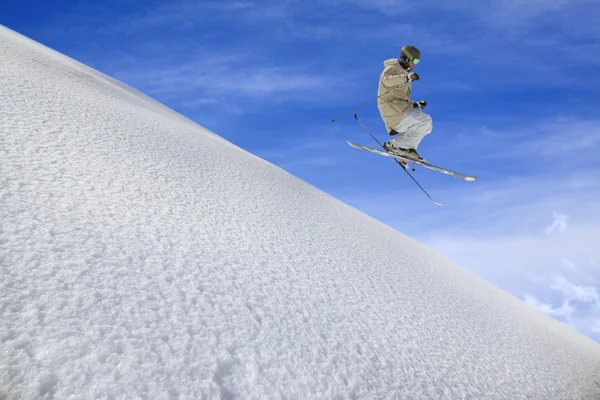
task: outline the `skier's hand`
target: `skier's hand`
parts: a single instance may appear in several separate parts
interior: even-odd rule
[[[408,80],[411,81],[416,81],[420,80],[420,79],[419,75],[415,72],[410,72],[408,75]]]
[[[413,107],[416,108],[424,109],[426,107],[427,103],[425,100],[421,100],[413,103]]]

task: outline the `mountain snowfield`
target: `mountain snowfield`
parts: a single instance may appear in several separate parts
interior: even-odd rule
[[[1,26],[0,31],[0,399],[596,399],[600,399],[600,346],[398,232],[348,206],[269,163],[245,151],[129,87]]]

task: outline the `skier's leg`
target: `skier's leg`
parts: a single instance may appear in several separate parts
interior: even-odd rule
[[[393,146],[408,149],[412,149],[416,150],[419,144],[424,137],[432,131],[432,118],[420,109],[416,108],[417,109],[409,109],[405,116],[394,128],[396,131],[404,133],[389,141],[393,143]]]

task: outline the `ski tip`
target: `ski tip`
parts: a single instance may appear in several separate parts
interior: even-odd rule
[[[469,176],[464,179],[467,181],[474,181],[478,178],[474,176]]]

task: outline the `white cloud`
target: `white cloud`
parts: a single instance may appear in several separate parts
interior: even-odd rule
[[[579,285],[572,282],[563,276],[554,276],[550,281],[549,287],[550,291],[545,297],[558,297],[559,306],[555,306],[549,302],[543,301],[530,294],[525,294],[524,297],[525,302],[540,310],[548,315],[565,322],[573,328],[595,339],[600,341],[600,290],[598,287]]]
[[[548,315],[560,319],[564,319],[568,321],[571,315],[574,313],[575,309],[571,307],[568,301],[564,301],[559,307],[555,307],[551,304],[543,302],[534,296],[529,294],[525,294],[524,301],[528,304],[538,309]]]
[[[474,17],[483,24],[491,28],[501,28],[505,36],[512,33],[505,31],[507,27],[529,30],[534,28],[535,24],[539,22],[541,17],[549,15],[558,18],[565,15],[565,11],[575,10],[585,11],[587,6],[591,6],[598,1],[592,0],[528,0],[524,1],[514,0],[503,0],[492,2],[480,2],[472,0],[440,0],[433,3],[425,3],[419,4],[420,10],[424,12],[433,9],[446,11],[455,13],[460,12],[466,15]],[[379,11],[384,14],[393,15],[405,14],[410,15],[415,12],[414,4],[405,0],[350,0],[355,4],[364,8]]]
[[[199,52],[197,56],[172,63],[164,64],[156,59],[156,65],[152,66],[153,61],[149,60],[146,69],[139,71],[135,70],[130,72],[123,69],[115,74],[117,78],[135,87],[145,87],[145,92],[162,99],[176,98],[181,102],[196,99],[210,99],[204,105],[218,105],[229,104],[236,107],[235,100],[269,97],[272,101],[276,95],[290,100],[299,99],[306,101],[320,101],[323,96],[315,96],[316,92],[323,91],[335,83],[336,78],[327,76],[306,66],[299,65],[289,66],[264,62],[248,54],[224,55],[208,50]]]
[[[560,233],[564,232],[567,228],[568,221],[569,217],[567,215],[554,212],[553,217],[553,223],[549,226],[546,229],[546,234],[550,234],[556,231]]]
[[[575,284],[562,276],[557,276],[553,278],[550,288],[562,294],[566,300],[579,302],[582,303],[589,303],[595,306],[600,312],[600,293],[597,287],[579,285]]]
[[[532,139],[525,142],[521,148],[524,153],[534,154],[538,154],[549,157],[556,157],[567,154],[576,154],[578,163],[581,155],[592,151],[600,145],[600,121],[594,119],[584,120],[573,118],[567,118],[564,117],[544,122],[533,128]],[[549,133],[545,135],[537,134],[541,132]],[[522,131],[517,134],[525,133]]]
[[[600,241],[600,221],[596,220],[590,226],[583,223],[572,223],[568,230],[561,235],[543,235],[527,232],[521,228],[505,234],[478,238],[476,229],[472,235],[454,237],[446,236],[426,242],[429,246],[449,258],[515,295],[550,315],[566,322],[579,331],[600,341],[600,335],[596,334],[594,328],[600,320],[600,268],[592,262],[600,255],[600,249],[596,246]],[[564,259],[570,260],[566,265]]]
[[[600,216],[594,210],[594,200],[585,201],[566,193],[558,200],[564,205],[571,203],[571,207],[576,214],[570,217],[567,230],[566,215],[557,213],[548,231],[562,233],[547,235],[533,228],[532,222],[539,220],[549,206],[539,202],[526,203],[518,207],[503,205],[496,215],[483,224],[492,224],[496,221],[505,223],[482,227],[476,222],[463,220],[463,227],[453,235],[450,231],[431,236],[425,243],[442,254],[535,306],[546,313],[564,321],[581,332],[600,341],[600,336],[595,333],[594,326],[600,319],[600,268],[594,261],[600,257]]]
[[[108,26],[102,28],[102,33],[111,34],[132,34],[168,26],[186,27],[191,28],[197,24],[202,24],[212,21],[234,19],[238,21],[242,20],[258,24],[270,19],[280,19],[285,16],[284,8],[276,3],[264,5],[254,1],[206,1],[172,0],[172,1],[141,7],[133,14],[125,14],[121,16]]]
[[[467,124],[461,121],[455,128],[459,133],[446,141],[441,137],[437,139],[432,150],[443,155],[449,143],[461,149],[465,153],[479,160],[484,159],[505,162],[510,161],[509,165],[520,165],[526,163],[531,166],[542,167],[548,171],[557,171],[556,166],[565,167],[557,172],[562,176],[566,173],[578,174],[590,169],[590,165],[597,166],[597,153],[600,149],[600,118],[580,118],[572,116],[558,116],[534,122],[517,119],[508,120],[504,114],[498,119],[487,117],[486,123],[503,127],[493,128],[487,125]],[[572,185],[585,186],[598,186],[598,181],[593,174],[587,174],[590,179],[570,182]],[[576,159],[572,157],[564,155],[575,155]]]

